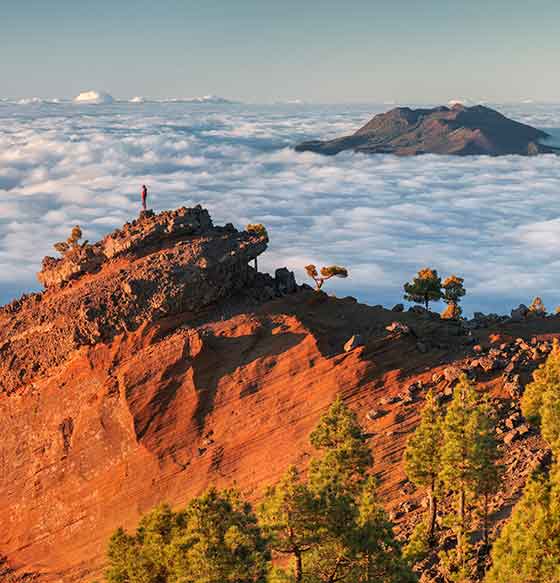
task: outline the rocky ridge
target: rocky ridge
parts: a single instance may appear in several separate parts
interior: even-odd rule
[[[507,518],[531,470],[548,462],[548,449],[536,431],[522,417],[518,400],[535,367],[544,361],[560,331],[560,317],[534,316],[522,309],[508,318],[480,315],[468,322],[445,321],[421,308],[366,306],[351,298],[338,299],[296,284],[291,271],[280,269],[274,278],[258,273],[248,264],[266,248],[266,238],[229,227],[214,227],[203,208],[145,215],[116,231],[82,255],[45,261],[41,276],[48,286],[44,292],[26,297],[0,309],[0,415],[4,437],[0,442],[0,558],[0,572],[8,581],[85,582],[100,576],[107,539],[117,526],[133,527],[141,514],[163,500],[179,506],[212,483],[220,487],[235,484],[254,500],[292,464],[304,467],[312,453],[307,435],[337,394],[355,410],[370,438],[381,497],[395,522],[398,534],[404,537],[421,518],[425,497],[406,479],[401,461],[404,447],[419,418],[426,392],[431,389],[445,402],[463,371],[491,395],[499,420],[505,478],[501,491],[491,500],[494,533]],[[441,581],[436,560],[427,560],[422,573],[423,582]]]
[[[527,125],[509,119],[493,109],[480,105],[469,107],[460,104],[456,104],[451,107],[442,106],[430,109],[413,109],[406,107],[399,107],[382,114],[377,115],[352,135],[325,141],[314,140],[297,145],[295,149],[301,152],[309,151],[327,155],[334,155],[346,150],[370,154],[392,154],[406,156],[423,154],[468,155],[489,155],[496,156],[512,154],[523,155],[535,155],[541,153],[560,153],[560,149],[540,143],[544,139],[549,137],[547,133]]]
[[[137,329],[141,324],[177,314],[195,311],[256,282],[256,272],[248,264],[267,248],[267,238],[255,233],[239,232],[231,225],[215,228],[206,209],[198,207],[191,209],[184,208],[155,215],[150,212],[141,213],[140,218],[115,231],[96,244],[77,246],[60,258],[45,257],[37,279],[47,287],[45,293],[31,294],[0,309],[0,392],[10,392],[29,383],[32,379],[64,361],[69,354],[80,347],[109,341],[120,333]]]

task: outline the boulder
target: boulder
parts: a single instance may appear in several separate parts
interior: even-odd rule
[[[275,270],[275,288],[277,292],[283,295],[293,293],[297,291],[297,285],[294,273],[293,271],[289,271],[286,267],[283,267]]]
[[[528,307],[524,304],[520,304],[518,307],[511,310],[511,320],[514,322],[520,322],[524,320],[526,318],[529,311]]]
[[[448,383],[452,383],[458,380],[463,373],[462,369],[456,366],[451,366],[444,369],[443,374],[445,379]]]
[[[344,352],[350,352],[350,351],[355,349],[356,348],[364,345],[363,337],[359,334],[355,334],[345,343],[344,348]]]
[[[393,333],[397,333],[408,334],[411,332],[410,327],[406,324],[399,322],[395,321],[388,325],[385,329],[390,332]]]

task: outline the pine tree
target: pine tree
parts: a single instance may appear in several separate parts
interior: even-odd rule
[[[135,535],[130,535],[120,528],[113,534],[108,544],[107,557],[109,566],[106,572],[107,583],[157,583],[161,581],[167,581],[171,576],[172,569],[168,561],[168,550],[172,540],[172,534],[178,523],[178,515],[173,512],[169,506],[164,504],[155,508],[141,519]]]
[[[180,581],[184,583],[264,583],[269,557],[266,541],[262,535],[255,516],[249,504],[243,501],[234,490],[220,492],[211,488],[206,494],[192,500],[183,511],[174,512],[167,506],[158,507],[142,518],[134,536],[119,528],[110,540],[107,555],[109,565],[106,573],[107,583],[164,583],[168,581]]]
[[[447,278],[446,278],[442,285],[443,295],[443,300],[447,305],[447,307],[442,314],[442,318],[447,319],[459,319],[462,313],[462,309],[459,305],[460,300],[466,293],[464,286],[464,279],[453,275]]]
[[[401,546],[394,536],[393,527],[377,497],[375,480],[370,477],[364,486],[358,505],[358,516],[356,521],[355,546],[357,551],[355,557],[354,581],[362,583],[413,583],[417,581],[417,577],[413,574],[408,563],[403,559]]]
[[[443,439],[442,411],[432,392],[430,390],[426,397],[426,402],[422,412],[420,422],[414,434],[409,438],[404,456],[405,470],[408,477],[415,485],[427,491],[429,503],[427,526],[427,535],[429,543],[433,545],[437,511],[437,493],[441,468],[441,450]]]
[[[553,467],[549,476],[540,473],[532,477],[526,485],[522,497],[513,510],[511,518],[501,532],[492,549],[492,564],[483,583],[560,583],[560,485],[557,467]]]
[[[545,362],[533,374],[533,382],[527,385],[521,401],[522,414],[531,422],[541,427],[542,435],[554,450],[560,450],[560,392],[560,345],[555,341],[552,351]]]
[[[529,307],[529,313],[536,316],[545,316],[547,311],[545,307],[541,297],[536,296]]]
[[[450,303],[446,307],[441,314],[441,319],[455,320],[459,320],[462,314],[462,308],[458,304]]]
[[[475,481],[475,490],[477,498],[482,497],[481,511],[482,519],[482,530],[484,543],[488,546],[488,513],[490,496],[498,491],[501,469],[498,464],[499,453],[496,435],[496,423],[492,408],[488,399],[484,398],[476,410],[478,431],[475,442],[474,458],[476,462]]]
[[[458,520],[456,527],[458,549],[463,543],[467,525],[467,499],[473,490],[476,468],[474,457],[474,445],[473,440],[476,429],[473,413],[477,404],[477,398],[474,387],[464,374],[454,390],[453,400],[448,408],[444,424],[444,445],[442,449],[442,469],[441,476],[447,490],[456,495],[458,504],[457,513]]]
[[[448,408],[444,424],[444,444],[442,450],[442,468],[441,477],[447,489],[456,496],[458,508],[454,528],[457,539],[456,556],[458,569],[465,572],[470,543],[468,539],[469,523],[469,505],[472,500],[480,501],[479,496],[483,496],[483,503],[492,492],[491,482],[496,470],[497,449],[494,424],[490,416],[489,405],[485,402],[480,403],[473,385],[464,374],[455,389],[453,400]]]
[[[295,467],[291,467],[281,481],[273,487],[268,489],[260,509],[259,516],[264,533],[268,536],[272,550],[277,553],[293,557],[294,565],[294,582],[299,583],[303,580],[304,556],[320,541],[316,521],[317,503],[307,486],[302,482],[299,472]]]
[[[316,523],[319,529],[320,543],[313,548],[308,557],[310,577],[326,583],[336,581],[378,583],[405,583],[416,580],[402,556],[400,547],[394,538],[391,525],[384,511],[376,500],[374,480],[367,476],[372,464],[372,457],[364,434],[356,419],[355,414],[338,398],[322,418],[310,437],[312,445],[319,451],[320,457],[310,463],[309,480],[310,488],[318,500]]]
[[[441,278],[438,276],[437,271],[429,268],[422,268],[411,282],[403,284],[405,289],[404,299],[416,303],[423,303],[428,310],[429,308],[429,302],[442,300],[442,289]]]
[[[70,235],[65,242],[58,242],[53,245],[56,251],[63,255],[67,253],[71,250],[79,248],[79,241],[82,237],[82,231],[79,225],[75,225],[72,230]],[[86,246],[89,243],[86,240],[82,245],[82,247]]]
[[[316,291],[319,291],[322,287],[325,281],[334,277],[341,278],[347,278],[349,274],[347,268],[337,265],[325,266],[320,269],[320,274],[314,264],[310,264],[305,267],[307,275],[314,280],[316,287]]]
[[[250,505],[242,499],[236,491],[232,490],[219,491],[211,487],[206,493],[190,502],[184,512],[184,527],[181,533],[175,536],[171,546],[170,553],[173,566],[173,574],[177,580],[187,583],[220,583],[227,581],[233,583],[264,583],[267,569],[269,556],[267,545]]]
[[[253,224],[248,224],[245,229],[248,233],[253,233],[263,238],[268,242],[269,238],[267,230],[264,225],[259,223]]]
[[[372,464],[372,456],[364,434],[353,412],[345,405],[341,399],[337,398],[326,413],[321,418],[317,426],[310,436],[311,444],[321,453],[321,457],[313,460],[310,466],[310,480],[312,488],[316,491],[337,486],[339,491],[352,495],[358,493],[366,478],[366,472]]]

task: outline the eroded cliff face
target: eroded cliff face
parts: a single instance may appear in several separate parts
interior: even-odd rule
[[[307,435],[338,393],[354,408],[370,436],[382,499],[404,534],[422,514],[422,495],[406,481],[401,461],[406,439],[417,423],[425,392],[431,387],[446,400],[460,370],[465,370],[492,394],[503,420],[504,456],[510,478],[493,503],[497,523],[506,518],[528,472],[546,456],[546,448],[534,430],[526,430],[518,416],[518,388],[550,350],[550,334],[560,332],[558,318],[500,326],[500,337],[487,327],[467,336],[460,325],[420,312],[395,312],[286,285],[253,271],[247,263],[267,246],[257,235],[206,226],[203,232],[155,239],[102,260],[98,269],[52,285],[43,294],[24,299],[2,311],[0,394],[0,555],[7,555],[12,579],[26,572],[36,573],[40,581],[90,581],[101,575],[108,536],[120,525],[133,529],[141,514],[163,500],[179,506],[210,485],[236,486],[254,500],[292,464],[305,467],[312,452]],[[141,230],[164,218],[146,217],[129,228]],[[515,344],[514,337],[541,334],[535,343]],[[347,352],[343,347],[351,335],[361,336]],[[472,342],[479,342],[482,348],[474,354]]]

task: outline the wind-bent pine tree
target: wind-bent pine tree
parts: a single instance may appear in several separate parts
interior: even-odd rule
[[[53,245],[54,249],[62,255],[73,249],[77,249],[79,245],[79,241],[82,237],[82,231],[79,225],[75,225],[72,230],[70,235],[65,242],[58,242]],[[87,245],[88,241],[86,241],[81,245],[83,246]]]
[[[320,269],[320,275],[315,264],[310,264],[305,267],[307,275],[314,280],[316,287],[316,291],[319,291],[322,287],[325,281],[334,277],[341,278],[347,278],[349,274],[347,268],[337,265],[325,266]]]
[[[442,286],[443,300],[447,305],[447,307],[442,314],[442,318],[447,319],[459,319],[462,313],[462,309],[459,304],[462,298],[466,293],[464,286],[464,279],[453,275],[444,280]]]
[[[294,582],[302,583],[304,570],[304,555],[320,542],[316,522],[317,504],[315,499],[306,484],[302,482],[300,474],[295,467],[291,467],[280,482],[267,490],[259,512],[260,522],[274,552],[292,557],[294,564]]]
[[[408,440],[404,456],[405,471],[410,481],[417,486],[426,490],[429,499],[427,522],[427,534],[428,542],[431,546],[435,541],[435,533],[437,510],[437,493],[439,485],[439,476],[441,469],[441,450],[443,442],[443,423],[442,410],[431,389],[426,396],[426,401],[421,414],[420,422],[414,433]]]
[[[252,224],[248,224],[245,229],[247,232],[256,234],[260,237],[264,238],[267,243],[269,242],[269,237],[268,232],[266,228],[263,224],[259,223]],[[258,272],[258,259],[256,256],[254,259],[254,269]]]
[[[442,289],[441,278],[438,276],[437,271],[430,268],[422,268],[412,281],[404,284],[404,299],[411,302],[422,304],[429,310],[429,303],[433,301],[438,301],[442,299]]]

